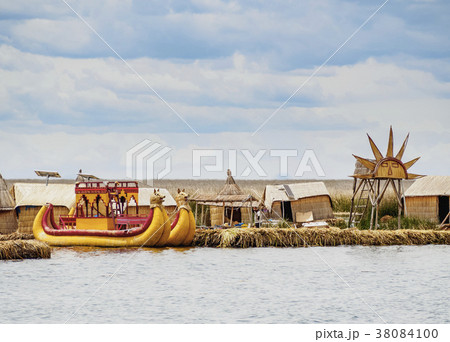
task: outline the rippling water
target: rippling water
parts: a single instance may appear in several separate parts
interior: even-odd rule
[[[166,249],[123,249],[55,248],[50,260],[0,261],[0,323],[81,323],[383,323],[382,319],[388,323],[449,323],[450,246],[423,246],[357,247],[220,249],[204,248]]]

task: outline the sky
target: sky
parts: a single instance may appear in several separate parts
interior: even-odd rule
[[[431,0],[351,1],[332,0],[292,1],[129,1],[125,0],[87,1],[62,0],[34,1],[0,1],[0,173],[6,178],[35,178],[33,170],[57,171],[65,178],[75,178],[79,169],[103,178],[127,178],[127,166],[136,174],[139,164],[127,160],[127,151],[146,139],[171,151],[154,161],[154,177],[166,173],[165,178],[194,178],[193,156],[200,151],[219,151],[219,158],[207,157],[200,160],[200,178],[224,178],[230,166],[238,179],[309,179],[313,178],[344,179],[353,173],[355,159],[352,154],[372,158],[366,132],[384,153],[387,147],[389,127],[393,126],[396,150],[410,131],[409,143],[403,161],[422,157],[409,171],[420,174],[450,175],[450,5],[448,1]],[[287,151],[287,173],[282,171],[281,158],[275,156],[280,150]],[[140,151],[138,157],[148,162],[154,153]],[[249,161],[249,156],[261,166],[264,176]],[[316,160],[301,159],[312,151]]]

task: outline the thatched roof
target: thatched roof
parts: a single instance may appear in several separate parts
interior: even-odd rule
[[[138,198],[139,206],[149,206],[150,204],[150,197],[153,192],[155,188],[144,188],[140,187],[139,190]],[[163,204],[165,206],[176,206],[176,202],[167,189],[161,188],[157,188],[155,189],[159,189],[160,193],[165,197]],[[131,201],[129,205],[131,207],[136,206],[135,202]]]
[[[244,194],[237,184],[232,176],[231,171],[227,169],[227,179],[223,187],[220,192],[216,195],[206,194],[199,194],[191,198],[191,200],[199,202],[206,205],[221,205],[225,204],[225,206],[249,206],[258,207],[258,200],[253,197],[252,195]]]
[[[450,176],[426,176],[415,181],[408,189],[405,193],[405,197],[411,197],[434,196],[450,196]]]
[[[243,193],[233,178],[230,170],[227,170],[227,179],[224,186],[218,194],[218,196],[226,196],[243,195]]]
[[[14,183],[12,190],[12,194],[15,200],[15,207],[26,206],[42,206],[48,203],[50,203],[56,206],[63,206],[69,209],[75,205],[75,189],[73,184],[49,184],[47,185],[39,183]]]
[[[240,206],[244,207],[251,206],[256,208],[259,204],[259,202],[256,198],[251,195],[217,195],[199,194],[194,196],[189,200],[195,201],[201,204],[205,205],[222,206],[222,205],[229,206],[233,206],[235,207]]]
[[[322,182],[309,182],[307,183],[300,183],[281,185],[266,185],[263,195],[263,200],[266,208],[271,209],[273,202],[280,201],[294,201],[299,199],[313,197],[322,196],[326,196],[331,197],[324,183]]]
[[[0,175],[0,210],[10,210],[14,209],[15,206],[14,201],[9,192],[8,193],[8,188],[1,174]]]

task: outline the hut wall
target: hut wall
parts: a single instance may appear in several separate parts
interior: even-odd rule
[[[241,221],[244,223],[248,223],[248,224],[252,222],[251,218],[252,214],[252,208],[250,207],[241,207],[240,212],[241,210]]]
[[[422,197],[405,197],[406,216],[413,217],[421,219],[425,219],[433,221],[437,223],[438,221],[438,197],[432,196],[424,196]]]
[[[197,207],[197,225],[200,225],[211,226],[211,213],[210,211],[213,206],[198,204]],[[202,215],[202,210],[203,212],[203,218]],[[194,210],[194,214],[195,216],[195,212]]]
[[[224,224],[223,223],[224,215],[224,208],[221,206],[210,206],[210,212],[211,222],[211,226],[220,225]]]
[[[224,210],[223,206],[210,206],[210,218],[211,222],[210,225],[213,226],[217,225],[221,225],[225,222],[226,223],[230,223],[230,219],[226,217],[224,222]],[[240,222],[245,223],[251,223],[252,208],[248,207],[241,207],[240,210],[241,215],[241,219]],[[232,221],[235,221],[234,217]]]
[[[18,226],[17,218],[14,210],[0,210],[0,234],[9,234],[14,232],[17,230]]]
[[[325,196],[318,196],[306,198],[298,199],[300,200],[291,201],[292,214],[295,221],[297,211],[298,212],[313,212],[314,220],[322,220],[335,218],[334,217],[329,196],[323,195]],[[272,208],[272,212],[271,217],[275,219],[279,219],[282,217],[281,202],[277,201],[273,203]]]
[[[281,203],[280,201],[275,201],[277,202],[273,202],[272,207],[272,212],[270,216],[271,218],[276,219],[280,219],[284,216],[282,216]]]
[[[17,217],[18,221],[18,233],[32,233],[32,231],[34,220],[37,214],[41,208],[40,206],[23,206],[16,208]],[[69,209],[63,206],[54,206],[54,211],[55,221],[58,222],[60,215],[68,215]]]
[[[327,196],[318,196],[314,197],[305,198],[294,201],[291,202],[292,212],[294,220],[297,212],[307,212],[311,211],[313,214],[315,220],[323,220],[330,219],[334,218],[333,212],[332,210],[330,198]]]

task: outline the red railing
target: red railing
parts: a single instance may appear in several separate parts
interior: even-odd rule
[[[76,223],[76,218],[71,216],[60,216],[59,220],[61,229],[75,229]]]
[[[145,223],[149,216],[143,215],[138,215],[136,216],[119,216],[115,218],[115,229],[126,229],[141,225]],[[76,229],[76,217],[68,216],[60,216],[59,221],[61,229]],[[95,220],[99,217],[83,217],[83,219],[91,219]]]
[[[83,194],[86,193],[106,193],[109,191],[124,190],[127,192],[138,192],[138,183],[134,181],[109,182],[94,181],[92,182],[80,182],[76,183],[75,188],[75,192]]]

